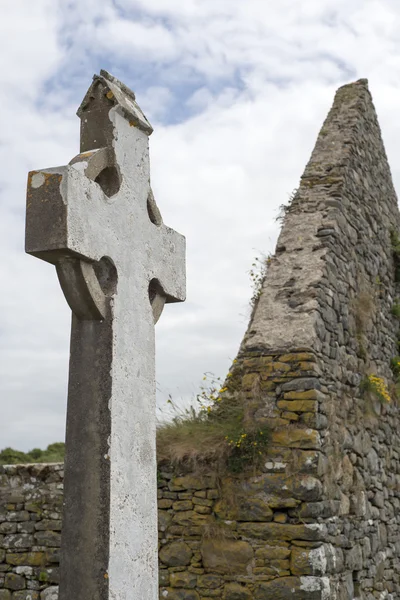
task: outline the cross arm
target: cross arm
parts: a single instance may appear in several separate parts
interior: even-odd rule
[[[154,279],[158,281],[164,295],[166,303],[179,302],[185,301],[186,296],[186,266],[185,262],[186,250],[186,242],[185,237],[174,230],[162,224],[158,229],[158,242],[153,248],[153,266],[152,272]]]
[[[56,263],[61,254],[66,251],[68,243],[67,224],[67,206],[64,191],[66,184],[68,166],[63,166],[36,171],[31,171],[28,176],[26,212],[26,229],[25,242],[26,252],[51,263]]]

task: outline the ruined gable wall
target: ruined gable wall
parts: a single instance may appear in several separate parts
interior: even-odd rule
[[[390,362],[397,353],[398,322],[391,312],[397,296],[390,230],[400,230],[397,202],[372,102],[364,80],[339,89],[286,218],[245,338],[227,381],[226,401],[242,400],[249,424],[270,428],[269,449],[260,469],[250,469],[240,475],[194,474],[162,464],[159,470],[160,597],[169,600],[289,600],[343,600],[383,598],[394,599],[400,596],[399,557],[399,420]],[[6,528],[13,519],[9,515],[27,508],[21,501],[12,507],[9,485],[12,469],[19,469],[22,483],[26,467],[7,467],[2,483]],[[362,391],[361,384],[369,374],[386,381],[392,402],[379,401],[373,393]],[[0,558],[3,551],[3,572],[15,573],[16,566],[7,562],[11,533],[0,537]],[[26,592],[0,589],[0,600],[27,600]],[[36,528],[15,551],[23,555],[37,540]],[[44,542],[33,551],[44,552],[49,546]],[[13,491],[21,485],[14,478]],[[37,487],[47,486],[45,479]]]

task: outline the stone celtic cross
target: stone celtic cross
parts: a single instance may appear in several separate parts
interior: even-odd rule
[[[65,486],[61,556],[60,600],[157,600],[158,585],[155,426],[155,347],[154,326],[166,302],[184,301],[185,295],[185,238],[164,225],[150,187],[148,137],[153,130],[135,101],[134,93],[107,72],[102,71],[93,81],[78,111],[81,122],[80,153],[66,166],[30,172],[28,179],[26,234],[26,252],[55,265],[61,286],[72,311],[72,323],[66,437]]]

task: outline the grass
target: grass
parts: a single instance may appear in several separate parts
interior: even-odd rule
[[[222,388],[225,392],[224,397],[216,396],[215,389],[207,396],[204,392],[200,395],[201,403],[198,412],[193,408],[181,411],[174,405],[175,415],[171,422],[160,423],[157,429],[157,459],[159,464],[166,462],[176,467],[183,466],[194,471],[206,466],[211,466],[221,473],[226,472],[238,473],[250,466],[257,466],[268,444],[269,432],[265,429],[255,428],[245,424],[244,404],[239,394],[226,395],[226,388]],[[206,405],[205,398],[210,396],[214,399]]]

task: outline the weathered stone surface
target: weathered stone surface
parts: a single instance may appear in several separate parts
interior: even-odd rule
[[[58,600],[58,587],[56,586],[51,586],[41,592],[41,595],[40,600]]]
[[[296,412],[316,412],[318,407],[316,401],[312,400],[281,400],[277,402],[278,408],[282,410]]]
[[[7,549],[28,549],[33,546],[34,542],[34,536],[27,534],[20,533],[22,534],[15,533],[17,534],[11,534],[4,537],[3,543],[3,547]]]
[[[319,479],[309,475],[301,474],[290,476],[285,473],[272,473],[253,478],[245,485],[245,489],[257,491],[262,490],[266,496],[266,503],[271,506],[268,496],[275,495],[284,498],[292,498],[299,500],[315,501],[321,498],[322,490],[322,485]],[[248,519],[249,521],[256,519]]]
[[[192,475],[185,475],[187,476],[177,477],[171,480],[170,489],[174,491],[195,490],[199,490],[207,488],[215,488],[216,479],[215,475],[196,476]]]
[[[11,590],[21,590],[25,588],[26,586],[26,581],[24,577],[16,574],[14,573],[7,573],[5,579],[4,587]]]
[[[170,574],[170,587],[186,588],[190,589],[196,587],[197,581],[197,575],[194,574],[188,571],[181,572],[174,572]]]
[[[291,551],[290,564],[290,570],[293,575],[314,575],[321,576],[325,574],[327,565],[327,561],[324,546],[316,548],[303,548],[294,546]]]
[[[195,590],[191,589],[166,588],[162,588],[160,597],[169,600],[200,600],[199,594]]]
[[[319,449],[321,445],[320,435],[316,430],[305,428],[287,427],[283,429],[276,430],[271,433],[271,444],[290,448],[311,449]]]
[[[225,585],[223,597],[224,600],[252,600],[252,595],[249,589],[244,586],[237,583],[229,583]]]
[[[315,578],[280,577],[269,582],[259,583],[256,588],[254,596],[255,600],[323,600],[327,598],[326,594],[328,590],[327,582],[319,581]]]
[[[239,523],[238,528],[238,533],[246,538],[252,538],[268,540],[281,540],[285,541],[300,540],[317,541],[322,539],[325,533],[325,529],[323,525],[315,524],[306,524],[302,525],[288,524],[282,524],[274,523]]]
[[[189,546],[185,542],[181,541],[175,541],[169,543],[162,547],[159,553],[160,559],[165,565],[173,567],[180,566],[185,566],[190,564],[191,559],[193,555],[193,552]]]
[[[13,592],[12,596],[12,600],[39,600],[39,592],[35,590],[23,590],[25,591],[21,591]]]
[[[31,552],[13,553],[11,552],[6,554],[6,562],[11,565],[19,565],[40,566],[45,564],[46,560],[46,554],[43,552]]]
[[[198,578],[198,586],[201,588],[207,588],[214,589],[220,587],[223,581],[221,577],[211,574],[206,574],[204,575],[200,575]]]
[[[251,546],[248,542],[226,539],[204,539],[201,546],[201,551],[204,567],[216,572],[229,573],[245,573],[254,554]]]
[[[191,511],[182,511],[175,513],[172,519],[172,522],[177,525],[181,525],[189,527],[192,526],[201,526],[205,524],[209,519],[207,515],[202,515],[195,511],[189,510]]]
[[[243,495],[236,498],[234,504],[229,497],[223,500],[218,501],[214,507],[214,511],[217,516],[222,519],[228,519],[242,521],[271,521],[273,513],[270,507],[269,507],[267,498]]]

